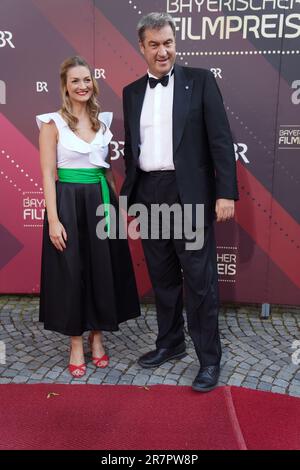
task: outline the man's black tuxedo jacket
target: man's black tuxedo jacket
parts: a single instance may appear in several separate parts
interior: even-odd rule
[[[173,128],[173,157],[179,194],[182,204],[205,204],[205,222],[210,223],[215,215],[215,201],[219,198],[238,200],[238,195],[234,149],[228,121],[224,107],[222,97],[213,74],[209,70],[183,67],[176,64],[174,68]],[[147,84],[148,76],[146,75],[125,87],[123,91],[124,124],[125,128],[125,143],[124,152],[126,176],[121,192],[122,195],[127,195],[130,203],[134,202],[134,188],[137,178],[140,138],[140,117]]]

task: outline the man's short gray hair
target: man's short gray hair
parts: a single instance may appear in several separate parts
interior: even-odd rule
[[[171,26],[174,36],[176,29],[175,22],[171,15],[167,13],[156,12],[152,12],[142,17],[137,26],[138,35],[140,41],[144,41],[144,34],[146,29],[155,29],[159,30],[160,29],[167,25]]]

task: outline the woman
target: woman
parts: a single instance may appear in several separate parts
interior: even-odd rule
[[[73,377],[82,377],[86,372],[82,335],[84,331],[90,331],[89,340],[94,365],[101,368],[106,367],[109,361],[102,344],[102,331],[117,331],[119,323],[140,315],[140,308],[127,240],[97,238],[96,229],[99,218],[96,214],[98,205],[110,203],[117,209],[114,180],[109,162],[109,143],[112,137],[110,129],[112,113],[101,113],[97,102],[98,88],[90,67],[82,58],[76,56],[66,60],[62,65],[60,74],[61,82],[62,106],[60,111],[37,116],[37,122],[40,128],[40,153],[46,209],[43,237],[40,306],[40,321],[44,322],[44,328],[71,336],[71,344],[69,370]],[[109,224],[109,215],[106,211],[105,216],[108,228]]]

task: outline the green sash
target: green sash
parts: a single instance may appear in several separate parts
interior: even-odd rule
[[[59,181],[65,183],[78,183],[91,184],[100,183],[101,185],[102,196],[104,207],[104,211],[106,222],[107,230],[108,236],[110,232],[110,215],[109,211],[110,197],[109,189],[105,174],[106,174],[106,169],[102,168],[85,168],[81,169],[59,168],[57,170]]]

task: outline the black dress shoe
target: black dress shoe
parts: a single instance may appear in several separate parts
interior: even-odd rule
[[[215,366],[211,366],[201,367],[192,385],[192,389],[196,391],[203,392],[207,392],[213,390],[217,385],[220,373],[220,367],[221,366],[217,365]]]
[[[186,356],[186,347],[184,343],[174,348],[160,348],[153,351],[149,352],[142,356],[138,360],[138,364],[144,368],[148,368],[157,367],[170,360],[174,359],[178,359],[182,358]]]

